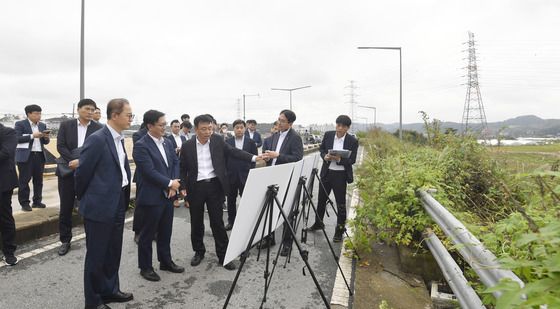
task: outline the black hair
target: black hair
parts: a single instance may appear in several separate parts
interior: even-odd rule
[[[90,105],[94,107],[94,109],[97,109],[97,106],[95,102],[91,99],[85,98],[86,99],[81,99],[78,103],[77,108],[78,106],[78,109],[82,108],[83,106]]]
[[[292,124],[296,119],[296,114],[292,111],[288,109],[287,109],[280,111],[280,114],[284,114],[288,121],[288,123]]]
[[[190,121],[183,121],[181,124],[181,129],[185,127],[187,127],[189,130],[192,129],[193,126],[192,125]]]
[[[256,120],[252,119],[246,121],[247,124],[252,124],[250,123],[257,125],[257,124]]]
[[[107,119],[112,119],[112,114],[114,113],[118,114],[122,113],[125,105],[129,105],[129,101],[127,99],[121,98],[115,98],[117,99],[113,99],[108,102],[106,111],[107,115]]]
[[[278,125],[278,121],[277,120],[273,122],[273,126],[274,126]]]
[[[182,114],[184,115],[180,115],[182,116],[180,117],[183,122],[185,119],[190,119],[190,115],[188,114]]]
[[[241,120],[242,119],[238,119],[234,121],[232,125],[234,127],[239,124],[243,124],[244,127],[246,127],[246,125],[245,121]],[[248,120],[247,123],[249,122]]]
[[[171,121],[170,126],[171,126],[175,123],[180,123],[179,120],[175,119]]]
[[[345,126],[350,127],[352,122],[349,116],[345,115],[339,115],[336,119],[336,124],[344,125]]]
[[[230,126],[226,123],[222,123],[221,125],[220,123],[220,128],[225,125],[226,127]]]
[[[151,125],[156,125],[156,124],[161,117],[165,116],[165,114],[159,111],[155,110],[148,110],[148,111],[144,113],[143,120],[143,121],[146,125],[153,124]]]
[[[217,122],[215,118],[210,114],[206,114],[204,115],[208,117],[212,120],[210,122],[214,124],[215,125],[217,125]],[[195,127],[197,126],[195,121]]]
[[[215,123],[215,121],[210,114],[204,114],[203,115],[199,115],[195,117],[194,121],[194,125],[197,129],[199,125],[201,123]]]
[[[42,112],[42,111],[41,107],[35,104],[31,104],[33,105],[27,105],[24,110],[25,110],[26,115],[27,115],[34,112]]]

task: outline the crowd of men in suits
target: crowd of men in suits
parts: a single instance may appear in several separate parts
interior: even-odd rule
[[[136,195],[133,228],[138,246],[138,265],[142,278],[151,281],[160,281],[160,276],[153,268],[152,243],[155,239],[159,270],[180,274],[186,269],[173,262],[170,243],[173,226],[173,214],[181,196],[191,216],[191,243],[194,253],[190,263],[192,267],[198,266],[205,257],[204,232],[204,214],[207,210],[219,264],[229,271],[238,268],[235,261],[223,265],[229,239],[227,231],[232,229],[236,218],[236,199],[242,195],[249,172],[257,161],[264,160],[268,166],[297,162],[303,158],[303,139],[291,128],[297,118],[292,110],[281,110],[272,130],[272,135],[263,140],[256,128],[256,121],[234,120],[232,135],[226,123],[219,125],[209,113],[195,117],[192,125],[188,114],[169,123],[170,133],[166,133],[168,122],[165,114],[156,110],[148,110],[143,116],[142,128],[133,134],[133,157],[136,168],[133,179],[125,148],[123,131],[129,128],[134,118],[131,105],[126,99],[114,99],[108,102],[106,111],[107,125],[98,123],[102,112],[92,99],[82,99],[77,106],[78,118],[61,123],[57,138],[57,149],[60,155],[57,161],[58,190],[60,199],[60,246],[58,252],[61,256],[69,252],[72,235],[72,212],[79,199],[79,213],[83,217],[86,236],[86,251],[84,271],[84,291],[86,308],[109,308],[107,304],[113,302],[126,302],[134,298],[132,293],[121,292],[119,285],[119,272],[125,214],[130,201],[131,182],[136,182]],[[15,227],[11,205],[11,197],[15,187],[19,187],[18,198],[23,210],[29,211],[33,208],[43,208],[41,189],[46,156],[44,146],[49,143],[49,131],[44,123],[40,122],[41,108],[35,104],[25,107],[27,119],[17,122],[14,130],[0,125],[0,230],[5,261],[10,265],[16,265]],[[350,117],[341,114],[336,120],[336,130],[326,133],[320,148],[323,164],[320,175],[325,189],[319,190],[318,215],[310,231],[322,229],[327,197],[333,190],[337,202],[338,218],[333,241],[341,241],[346,220],[346,185],[353,181],[352,166],[355,162],[358,145],[356,138],[347,133],[351,125]],[[276,245],[273,233],[260,243],[259,248]],[[332,150],[351,150],[351,156],[346,159],[328,152]],[[292,240],[285,235],[283,255],[289,251]],[[226,197],[228,215],[227,224],[222,220]],[[29,183],[33,179],[34,196],[30,203]],[[19,181],[15,168],[16,164],[19,172]],[[262,145],[260,156],[257,149]]]

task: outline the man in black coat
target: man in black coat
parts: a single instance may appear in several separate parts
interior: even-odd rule
[[[296,162],[303,159],[303,143],[301,137],[292,128],[293,124],[296,120],[296,116],[294,112],[290,110],[284,110],[280,112],[278,119],[278,132],[272,135],[271,146],[271,150],[267,150],[263,155],[263,157],[267,162],[267,166],[278,165],[292,162]],[[284,236],[283,240],[284,244],[281,254],[282,256],[286,256],[289,252],[291,247],[292,241],[291,235],[289,235],[287,227],[284,222]],[[259,248],[263,249],[269,246],[275,245],[275,233],[273,232],[270,237],[268,237],[260,244]],[[294,213],[290,213],[288,218],[291,222]]]
[[[0,123],[0,233],[2,236],[2,249],[5,262],[9,265],[15,265],[18,261],[14,254],[16,249],[15,240],[15,224],[12,212],[12,199],[13,189],[18,186],[18,180],[15,165],[15,151],[17,143],[17,137],[14,129],[5,127]]]
[[[203,242],[204,230],[204,205],[206,205],[215,242],[216,252],[220,264],[223,264],[228,243],[228,238],[223,221],[223,210],[222,206],[229,189],[229,182],[226,172],[226,158],[235,158],[247,162],[255,162],[257,156],[235,148],[226,143],[221,136],[213,134],[213,121],[209,115],[199,115],[194,120],[196,138],[189,139],[182,147],[180,155],[180,170],[182,190],[190,205],[189,209],[191,217],[191,242],[195,254],[191,261],[192,266],[198,266],[204,257],[206,250]],[[232,262],[223,266],[228,270],[234,270],[237,266]]]
[[[346,217],[346,196],[347,184],[353,183],[353,169],[352,165],[355,163],[358,149],[358,140],[353,136],[347,133],[351,125],[351,119],[345,115],[340,115],[336,120],[336,131],[329,131],[325,133],[320,148],[320,152],[323,163],[320,174],[321,180],[324,186],[324,190],[320,186],[317,207],[318,216],[316,217],[315,222],[308,230],[313,231],[324,228],[323,219],[325,212],[327,198],[332,190],[334,193],[337,206],[337,225],[333,239],[334,243],[342,241],[343,236],[345,229]],[[329,154],[330,149],[335,150],[349,150],[351,153],[349,158],[342,158],[339,156]]]
[[[245,136],[256,142],[257,148],[262,146],[263,143],[261,135],[256,129],[257,124],[256,120],[252,119],[248,119],[246,123],[247,129],[245,132]]]
[[[236,215],[236,203],[237,197],[242,195],[249,172],[250,169],[255,167],[255,163],[243,161],[233,158],[229,158],[227,161],[227,172],[229,177],[230,187],[229,193],[227,196],[228,222],[226,226],[226,230],[231,230],[235,221]],[[243,120],[239,119],[233,122],[234,136],[225,141],[232,146],[245,151],[254,155],[258,155],[258,150],[255,141],[249,138],[245,134],[245,128],[246,124]]]
[[[40,122],[42,110],[40,106],[33,104],[25,107],[25,111],[27,119],[22,120],[15,123],[15,130],[18,137],[15,160],[17,164],[19,173],[19,182],[18,199],[23,211],[32,211],[29,198],[30,192],[29,182],[32,178],[33,184],[33,208],[45,208],[46,206],[42,202],[42,194],[44,166],[47,158],[44,146],[50,142],[49,136],[50,132],[47,128],[45,123]]]
[[[87,137],[103,127],[99,123],[92,120],[95,111],[97,107],[95,102],[90,99],[83,99],[79,101],[77,108],[78,119],[71,119],[61,123],[57,137],[57,149],[61,157],[57,161],[59,166],[55,173],[58,177],[58,189],[60,201],[59,224],[59,230],[61,245],[58,251],[59,256],[66,255],[70,248],[70,244],[72,236],[72,213],[76,195],[75,191],[74,172],[68,173],[64,172],[70,170],[74,171],[79,164],[79,152]]]

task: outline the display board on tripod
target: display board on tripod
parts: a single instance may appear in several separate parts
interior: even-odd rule
[[[309,187],[309,183],[311,182],[312,174],[313,169],[316,168],[320,160],[320,155],[321,154],[318,153],[314,154],[304,158],[304,162],[301,175],[306,177],[306,187]]]
[[[278,191],[277,197],[281,201],[287,198],[286,194],[290,186],[290,181],[295,167],[299,164],[299,168],[297,174],[301,174],[301,161],[299,162],[291,163],[255,169],[251,169],[249,173],[242,197],[240,201],[234,225],[229,240],[227,251],[224,260],[224,265],[228,263],[245,251],[254,229],[257,222],[260,211],[263,206],[266,196],[267,190],[270,185],[278,185]],[[277,207],[273,207],[273,221],[271,226],[275,229],[280,212]],[[252,245],[259,241],[265,224],[264,219],[258,228],[257,233]],[[298,185],[296,180],[294,186]]]

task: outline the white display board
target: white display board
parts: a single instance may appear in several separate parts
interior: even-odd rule
[[[286,216],[288,215],[292,206],[294,202],[294,200],[300,197],[296,197],[296,191],[300,176],[302,175],[302,170],[305,160],[301,160],[295,163],[290,182],[289,188],[284,198],[284,199],[279,198],[280,202],[282,203],[282,207]],[[275,226],[277,229],[282,223],[283,225],[284,220],[280,213],[278,213],[279,216]]]
[[[255,227],[260,213],[265,201],[268,186],[273,185],[277,185],[279,189],[277,196],[281,203],[284,198],[289,188],[290,181],[294,168],[299,163],[299,162],[254,169],[250,170],[237,213],[233,229],[230,236],[227,251],[224,260],[224,265],[233,260],[246,250],[252,233]],[[261,240],[262,231],[265,224],[265,218],[263,218],[260,223],[252,245]],[[273,211],[273,220],[272,224],[273,230],[277,225],[277,220],[280,213],[278,207],[274,204]],[[301,162],[300,169],[299,173],[301,173]]]

